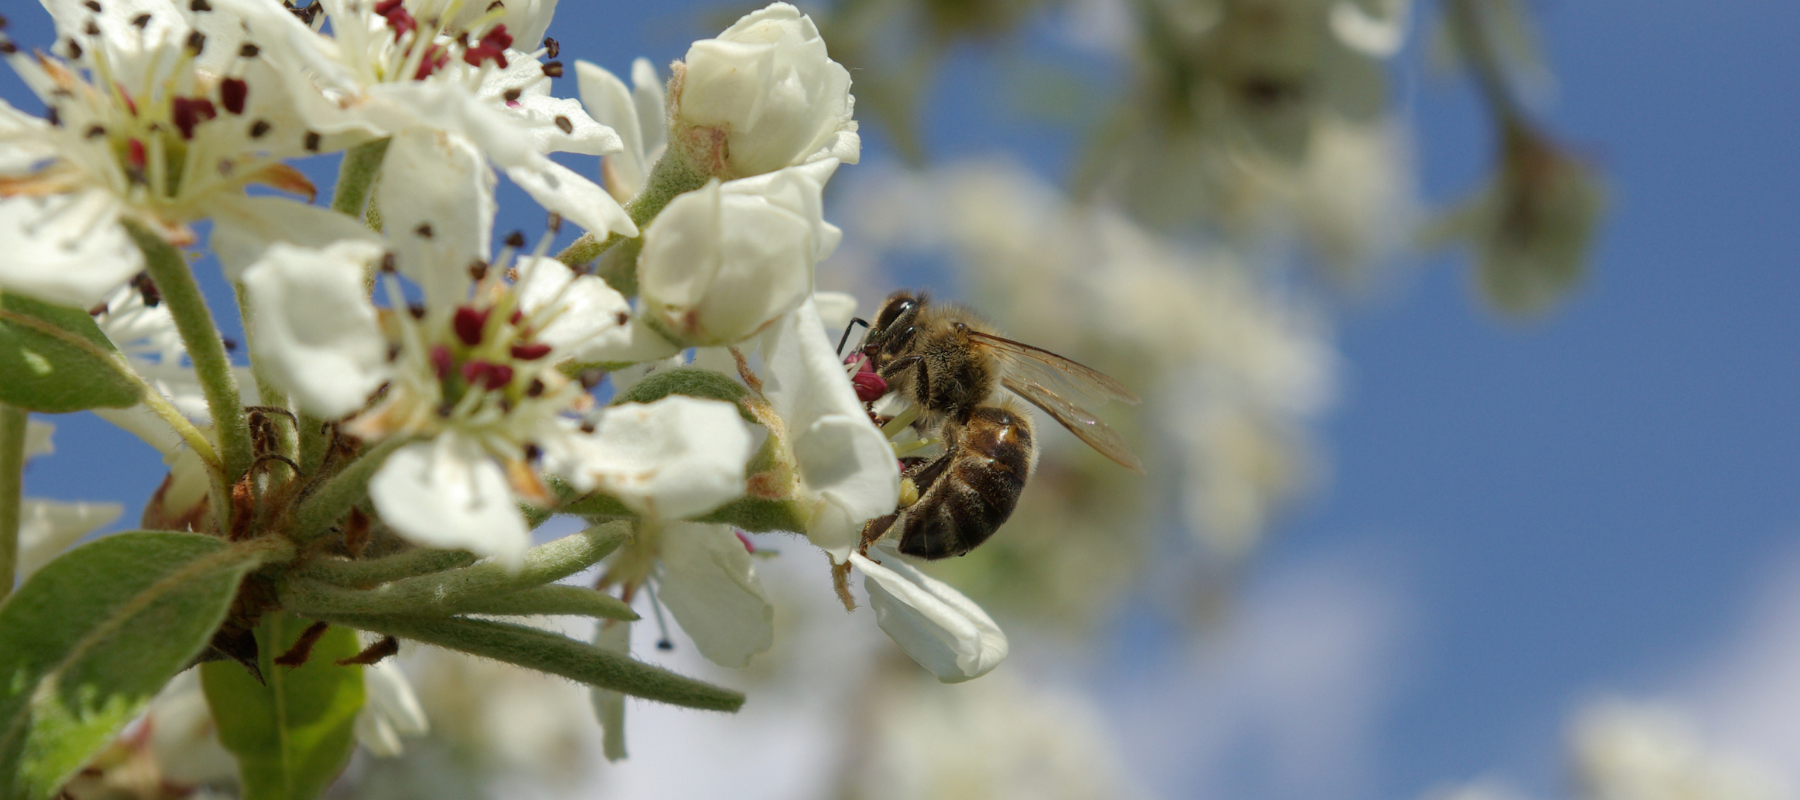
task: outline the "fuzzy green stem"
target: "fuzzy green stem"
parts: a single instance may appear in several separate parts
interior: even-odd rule
[[[294,521],[288,537],[299,543],[304,544],[327,535],[336,523],[356,504],[367,496],[367,484],[389,455],[411,441],[408,437],[397,436],[381,442],[366,450],[356,459],[310,494],[295,510]]]
[[[302,412],[298,417],[300,463],[304,472],[309,475],[314,474],[322,467],[330,444],[330,436],[326,421]]]
[[[283,605],[303,614],[324,613],[384,613],[442,615],[456,613],[459,604],[547,584],[580,571],[600,561],[631,536],[630,523],[622,521],[593,527],[581,532],[531,549],[524,555],[522,568],[510,573],[502,564],[487,562],[451,571],[399,580],[365,591],[347,590],[316,581],[296,579],[282,591]]]
[[[589,587],[552,584],[535,587],[508,594],[472,599],[455,604],[455,612],[461,614],[507,615],[514,616],[554,615],[575,615],[614,620],[634,621],[640,618],[629,605],[617,598]]]
[[[489,658],[582,682],[588,685],[677,706],[731,712],[738,710],[744,701],[743,693],[698,681],[565,636],[520,625],[479,619],[333,614],[316,614],[307,616],[378,633],[418,641]]]
[[[157,234],[127,220],[126,228],[144,255],[146,266],[175,322],[206,398],[219,444],[224,483],[228,486],[240,479],[247,471],[254,457],[244,409],[240,399],[238,385],[212,313],[182,253]]]
[[[0,600],[10,593],[17,571],[19,536],[21,524],[22,489],[25,443],[28,425],[28,413],[23,409],[0,403]]]
[[[334,559],[313,561],[297,568],[294,575],[339,586],[360,587],[371,587],[390,582],[468,566],[478,561],[477,557],[467,551],[421,548],[385,557],[363,560],[343,561]]]
[[[339,176],[332,202],[332,209],[360,220],[364,218],[364,212],[392,139],[384,138],[356,146],[346,151],[340,166]]]
[[[1493,48],[1492,41],[1483,22],[1483,13],[1474,0],[1449,0],[1444,7],[1448,29],[1456,44],[1460,48],[1481,94],[1504,128],[1526,124],[1524,111],[1508,85],[1500,58]]]
[[[656,162],[638,194],[625,204],[624,208],[640,232],[678,195],[703,187],[713,176],[670,151]],[[579,267],[593,261],[615,245],[630,238],[615,232],[603,241],[591,233],[585,233],[556,257],[572,267]],[[636,293],[619,290],[628,296]]]

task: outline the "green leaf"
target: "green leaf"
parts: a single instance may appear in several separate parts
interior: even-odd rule
[[[353,629],[331,627],[314,644],[307,662],[296,668],[275,665],[273,660],[289,650],[311,623],[288,614],[268,614],[256,631],[259,666],[267,684],[259,683],[242,665],[224,660],[202,664],[202,683],[223,745],[237,757],[246,800],[309,800],[320,796],[341,771],[355,746],[354,722],[366,699],[361,666],[339,666],[334,662],[357,655],[361,647]]]
[[[116,350],[85,311],[48,304],[15,294],[0,296],[0,306],[9,316],[0,322],[0,376],[0,402],[39,412],[62,413],[101,407],[124,408],[139,402],[138,387],[120,371],[119,365],[104,355]],[[93,347],[85,347],[70,339],[86,340]],[[64,332],[61,338],[43,328]]]
[[[105,537],[68,552],[38,571],[0,607],[0,800],[37,800],[51,796],[169,681],[201,652],[226,615],[241,579],[252,568],[277,556],[278,548],[262,541],[233,546],[217,538],[189,533],[131,532]]]
[[[735,712],[743,704],[745,695],[634,660],[627,655],[536,628],[497,621],[457,617],[437,618],[347,614],[320,614],[321,618],[366,630],[436,645],[576,680],[585,684],[663,703],[699,709]]]

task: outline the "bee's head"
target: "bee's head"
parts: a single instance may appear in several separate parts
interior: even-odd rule
[[[926,296],[905,290],[900,290],[892,294],[884,301],[877,314],[864,345],[864,351],[872,355],[880,350],[909,327],[926,301]]]

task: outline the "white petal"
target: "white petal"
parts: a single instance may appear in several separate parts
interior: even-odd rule
[[[1404,43],[1410,14],[1410,0],[1381,0],[1385,16],[1372,15],[1352,0],[1338,0],[1330,7],[1329,20],[1331,30],[1343,44],[1372,58],[1389,58],[1396,54]]]
[[[116,520],[123,513],[123,507],[116,503],[70,503],[26,498],[21,504],[17,570],[21,582],[87,534]]]
[[[773,608],[755,570],[754,559],[730,526],[680,522],[667,523],[662,527],[660,556],[664,568],[657,596],[707,659],[726,667],[744,667],[754,655],[768,651],[773,642]]]
[[[647,59],[641,57],[634,60],[632,68],[633,89],[632,94],[642,132],[643,151],[646,157],[646,164],[653,163],[667,142],[668,128],[663,82],[653,64]]]
[[[383,758],[396,758],[404,754],[403,744],[398,733],[387,719],[375,711],[371,706],[366,705],[358,712],[353,728],[356,740],[374,755]]]
[[[445,132],[471,141],[495,163],[504,166],[524,166],[540,156],[526,122],[478,96],[461,85],[434,81],[409,81],[401,83],[384,83],[370,88],[371,99],[364,117],[387,131],[396,133],[408,128],[419,127]],[[393,159],[391,148],[387,158]],[[389,188],[384,182],[383,193]]]
[[[611,156],[609,180],[616,179],[620,185],[608,185],[607,190],[616,196],[631,197],[643,186],[649,166],[645,159],[644,135],[632,95],[622,81],[605,69],[586,61],[576,61],[576,69],[580,97],[583,104],[596,121],[615,130],[621,141],[621,151]]]
[[[947,684],[973,679],[989,672],[1007,656],[1009,644],[1003,632],[981,608],[948,585],[926,575],[892,555],[871,551],[878,562],[853,553],[849,560],[865,574],[864,585],[880,626],[907,654]]]
[[[590,698],[597,720],[603,729],[603,752],[608,760],[616,762],[627,757],[624,726],[625,708],[625,697],[619,692],[595,688],[590,690]],[[594,643],[597,647],[628,656],[630,624],[623,621],[605,620],[597,627]]]
[[[283,198],[268,196],[251,197],[237,196],[210,203],[208,210],[214,222],[210,242],[227,277],[234,281],[240,280],[244,270],[261,258],[272,243],[283,242],[309,248],[322,248],[341,240],[380,242],[382,237],[357,220],[330,209],[307,205]]]
[[[596,121],[576,100],[526,92],[507,107],[530,134],[534,149],[541,153],[566,152],[597,156],[623,152],[622,136],[610,126]],[[565,121],[570,129],[566,132],[561,128]]]
[[[675,395],[646,404],[629,403],[608,408],[600,415],[593,434],[577,434],[569,440],[568,462],[558,470],[580,489],[597,488],[615,497],[638,513],[668,521],[703,514],[743,494],[746,464],[758,440],[732,403]]]
[[[490,255],[492,222],[497,207],[494,196],[495,179],[482,154],[470,141],[438,130],[411,128],[394,135],[384,162],[378,201],[384,227],[403,273],[424,287],[428,307],[448,307],[463,301],[468,287],[467,267],[475,260],[485,260]]]
[[[386,360],[388,345],[365,287],[365,274],[381,251],[371,243],[347,240],[318,251],[276,242],[243,276],[256,329],[255,355],[274,381],[288,390],[303,410],[326,419],[336,419],[358,409],[391,373]]]
[[[478,555],[495,557],[504,567],[517,570],[530,543],[529,532],[501,467],[472,442],[454,434],[444,434],[433,441],[407,445],[391,454],[370,482],[368,491],[382,520],[402,536],[416,544],[444,549],[465,549]]]
[[[383,718],[395,733],[419,737],[429,732],[429,722],[413,688],[405,674],[392,660],[383,660],[371,665],[365,665],[363,673],[368,700],[363,713],[373,712]]]
[[[615,198],[597,184],[546,158],[542,158],[532,166],[506,168],[507,175],[546,209],[560,215],[603,240],[613,232],[633,238],[639,234],[638,228]]]
[[[764,393],[777,415],[787,424],[790,442],[815,514],[806,533],[813,542],[840,560],[854,542],[860,526],[869,519],[891,512],[899,503],[899,471],[886,437],[868,419],[820,322],[815,303],[809,296],[799,309],[776,322],[760,341],[765,364]]]
[[[103,300],[112,289],[143,269],[142,254],[118,222],[119,201],[106,191],[95,190],[45,197],[22,196],[0,200],[0,241],[8,243],[6,257],[0,260],[0,291],[13,291],[52,303],[86,309]]]

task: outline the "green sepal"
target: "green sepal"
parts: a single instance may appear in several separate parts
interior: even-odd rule
[[[748,389],[731,377],[712,370],[693,367],[678,367],[653,372],[614,397],[611,404],[634,403],[649,403],[671,395],[680,395],[731,402],[739,407],[740,414],[748,421],[757,421],[744,407],[744,402],[750,393]]]
[[[173,678],[200,654],[225,617],[242,578],[255,566],[292,553],[285,541],[262,540],[236,545],[206,535],[166,532],[130,532],[104,537],[68,552],[40,569],[0,607],[0,800],[39,800],[52,796]]]
[[[740,497],[705,515],[695,518],[694,522],[727,524],[749,532],[785,531],[794,532],[804,532],[807,523],[796,512],[795,504],[790,501],[749,497]]]
[[[122,372],[119,363],[105,356],[117,351],[85,311],[53,305],[12,293],[0,297],[0,309],[33,320],[93,344],[89,349],[14,319],[0,320],[0,384],[0,402],[37,412],[64,413],[101,407],[124,408],[139,402],[139,387]]]
[[[354,723],[366,699],[361,665],[340,666],[335,662],[355,656],[361,649],[355,630],[333,626],[315,641],[304,664],[292,668],[273,663],[291,648],[311,623],[287,613],[267,614],[256,631],[261,682],[236,662],[218,661],[201,665],[202,683],[221,743],[236,757],[245,800],[309,800],[321,796],[345,765],[355,745]]]

